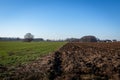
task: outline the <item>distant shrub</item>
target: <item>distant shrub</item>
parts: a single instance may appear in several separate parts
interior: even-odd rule
[[[79,40],[82,42],[97,42],[97,38],[94,36],[84,36]]]
[[[24,35],[24,40],[23,41],[27,42],[31,42],[33,40],[34,36],[30,33],[26,33],[25,37]]]

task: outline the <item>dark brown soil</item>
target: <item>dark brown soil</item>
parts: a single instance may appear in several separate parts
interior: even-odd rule
[[[6,75],[4,79],[11,80],[120,80],[120,43],[115,42],[117,43],[68,43],[61,48],[57,51],[51,54],[45,56],[35,61],[25,65],[23,65],[13,69],[8,69]]]

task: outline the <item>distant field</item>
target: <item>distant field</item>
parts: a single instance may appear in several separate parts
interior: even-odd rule
[[[23,42],[0,42],[0,64],[7,66],[17,65],[26,63],[27,62],[32,61],[43,55],[48,54],[51,52],[55,51],[65,44],[65,42],[29,42],[31,43]]]

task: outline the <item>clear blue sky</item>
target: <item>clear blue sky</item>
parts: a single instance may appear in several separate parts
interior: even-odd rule
[[[29,32],[33,34],[36,38],[39,37],[46,39],[61,39],[70,38],[72,37],[79,38],[86,35],[93,35],[101,39],[115,39],[120,40],[120,0],[0,0],[0,37],[18,37],[23,38],[25,34]]]

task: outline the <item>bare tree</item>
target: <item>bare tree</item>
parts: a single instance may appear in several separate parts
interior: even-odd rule
[[[24,37],[24,41],[27,42],[31,42],[33,40],[34,36],[30,33],[26,33]]]

